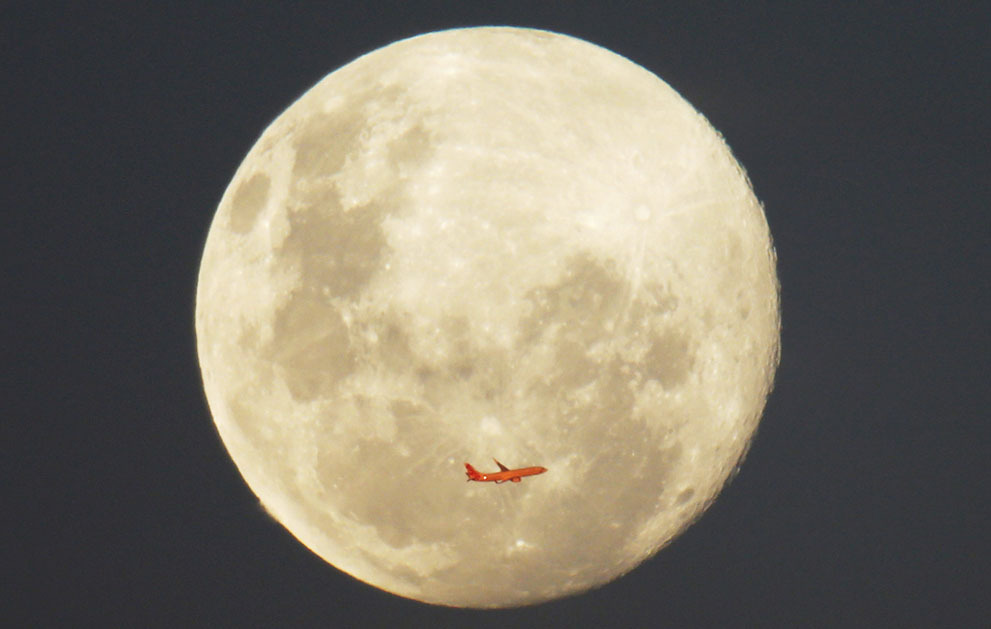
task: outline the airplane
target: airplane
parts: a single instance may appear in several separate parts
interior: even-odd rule
[[[508,481],[516,483],[520,482],[523,477],[541,474],[547,471],[547,468],[538,466],[515,469],[509,469],[493,457],[493,461],[498,465],[500,472],[485,474],[479,472],[470,464],[466,462],[465,464],[468,481],[493,482],[497,484]]]

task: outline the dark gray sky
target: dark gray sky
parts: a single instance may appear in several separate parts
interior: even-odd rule
[[[793,9],[787,3],[530,2],[466,9],[460,3],[412,2],[341,10],[326,2],[292,8],[241,3],[155,3],[159,9],[122,9],[109,3],[12,2],[0,12],[4,102],[3,291],[5,377],[3,544],[0,617],[16,626],[456,626],[489,627],[659,626],[980,626],[991,617],[989,564],[988,361],[991,173],[989,3],[926,3],[857,3],[856,9]],[[215,207],[240,161],[267,124],[307,88],[354,57],[401,38],[449,27],[490,24],[532,26],[574,35],[622,54],[662,77],[709,118],[747,169],[766,210],[778,253],[783,307],[783,359],[764,421],[742,472],[703,518],[675,543],[632,573],[598,591],[533,608],[490,612],[440,609],[385,594],[330,568],[266,516],[236,471],[215,432],[201,389],[193,338],[193,300],[199,256]]]

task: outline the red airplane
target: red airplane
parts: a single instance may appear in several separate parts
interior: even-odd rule
[[[470,463],[465,463],[467,477],[468,481],[491,482],[500,483],[508,481],[516,483],[520,482],[523,477],[541,474],[547,471],[547,468],[538,466],[515,469],[509,469],[498,461],[493,459],[500,469],[500,472],[485,474],[478,472]]]

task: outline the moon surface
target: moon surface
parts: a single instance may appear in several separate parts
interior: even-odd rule
[[[204,387],[219,434],[242,475],[268,511],[309,549],[351,576],[398,595],[449,606],[504,607],[531,604],[581,592],[628,572],[678,535],[709,505],[743,458],[760,419],[778,361],[779,313],[775,258],[765,217],[745,174],[712,126],[668,85],[640,66],[588,42],[539,30],[486,27],[437,32],[401,41],[359,58],[320,81],[273,121],[244,159],[219,205],[205,245],[197,287],[196,332]],[[548,472],[516,483],[465,483],[464,462],[494,472],[493,456],[510,467],[545,466]]]

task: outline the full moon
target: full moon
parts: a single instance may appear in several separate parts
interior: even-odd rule
[[[237,170],[213,218],[199,272],[195,320],[204,389],[219,435],[244,478],[269,513],[307,547],[340,570],[383,590],[435,605],[510,608],[583,592],[632,570],[699,518],[740,464],[757,426],[777,367],[780,330],[775,257],[765,216],[743,170],[708,121],[661,79],[621,56],[573,37],[531,29],[484,27],[437,32],[400,41],[356,59],[314,85],[267,128]],[[497,471],[493,457],[511,468],[542,465],[548,472],[502,484],[465,481],[465,461],[484,472]]]

